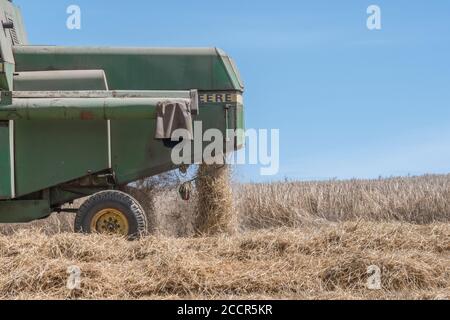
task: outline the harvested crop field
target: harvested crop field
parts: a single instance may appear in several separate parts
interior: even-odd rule
[[[426,176],[422,177],[366,181],[294,182],[290,183],[235,185],[235,211],[237,227],[235,232],[201,237],[196,231],[197,214],[193,203],[185,203],[178,199],[175,191],[165,191],[156,195],[154,203],[154,235],[132,243],[116,237],[93,235],[87,236],[70,234],[71,216],[62,216],[24,226],[2,226],[0,232],[0,299],[97,299],[178,299],[182,298],[209,299],[221,298],[248,299],[450,299],[450,176]],[[81,271],[81,289],[67,289],[68,269],[76,265]]]

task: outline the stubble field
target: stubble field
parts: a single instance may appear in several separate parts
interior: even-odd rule
[[[148,200],[151,206],[152,235],[135,242],[112,236],[72,234],[73,216],[61,215],[27,225],[4,225],[0,227],[0,299],[223,299],[450,299],[450,176],[425,176],[420,177],[367,180],[235,185],[233,189],[234,203],[234,228],[217,235],[199,235],[197,228],[198,217],[195,198],[190,202],[181,201],[174,190],[160,191]],[[75,266],[81,271],[81,287],[72,291],[67,288],[68,269]]]

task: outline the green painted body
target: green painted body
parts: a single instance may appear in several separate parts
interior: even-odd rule
[[[193,116],[194,121],[202,121],[203,132],[213,127],[224,132],[228,129],[244,128],[243,105],[240,98],[244,88],[232,60],[222,51],[214,48],[185,49],[169,48],[82,48],[27,46],[23,24],[19,12],[9,1],[0,0],[0,10],[7,10],[13,18],[17,36],[0,35],[2,54],[0,81],[2,100],[0,104],[0,223],[25,222],[46,217],[66,203],[105,189],[114,189],[131,182],[176,168],[171,159],[172,150],[161,141],[155,139],[156,124],[155,115],[159,100],[153,97],[125,97],[105,97],[91,96],[87,93],[78,93],[80,97],[61,98],[54,90],[74,91],[79,89],[80,81],[50,82],[43,92],[43,82],[37,79],[35,88],[38,98],[22,97],[14,93],[14,73],[41,72],[52,79],[53,71],[67,70],[69,75],[76,70],[104,70],[109,92],[115,90],[138,91],[165,91],[161,96],[184,100],[187,91],[198,90],[199,95],[207,98],[200,100],[199,114]],[[243,137],[239,136],[233,145],[236,150],[243,145]],[[27,90],[33,91],[33,83],[28,81],[26,85]],[[98,82],[87,90],[98,90]],[[11,134],[14,142],[12,150],[10,144]],[[108,136],[108,120],[110,124],[110,140]],[[215,95],[216,99],[209,99],[210,95]],[[111,145],[109,156],[109,140]]]
[[[186,90],[195,89],[202,91],[242,90],[237,74],[233,70],[233,64],[229,57],[220,49],[210,48],[80,48],[46,46],[14,46],[13,51],[16,63],[16,71],[82,70],[95,69],[104,70],[108,81],[109,89],[114,90]]]
[[[20,199],[22,200],[6,201],[0,201],[1,219],[1,223],[25,223],[41,219],[48,217],[51,212],[49,200],[48,199],[36,200],[32,200]]]

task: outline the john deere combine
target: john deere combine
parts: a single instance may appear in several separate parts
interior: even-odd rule
[[[218,129],[226,135],[226,130],[243,128],[242,84],[233,62],[223,51],[213,48],[182,49],[158,48],[78,48],[50,46],[29,46],[19,9],[10,1],[0,0],[0,46],[1,50],[0,71],[0,223],[22,223],[45,218],[53,212],[59,212],[64,205],[77,199],[91,196],[77,211],[75,230],[79,232],[104,232],[135,236],[147,229],[144,210],[134,198],[117,190],[131,182],[177,168],[170,159],[174,143],[169,143],[171,133],[178,128],[191,129],[193,121],[202,121],[202,131],[212,128]],[[241,146],[242,138],[232,141],[234,150]]]

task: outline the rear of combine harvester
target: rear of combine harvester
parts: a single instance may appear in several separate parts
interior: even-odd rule
[[[203,131],[213,128],[219,129],[226,136],[226,130],[243,128],[243,86],[233,61],[221,50],[214,48],[173,49],[169,48],[80,48],[49,46],[28,46],[24,26],[19,9],[8,0],[0,0],[0,17],[4,33],[0,32],[1,57],[0,68],[0,223],[20,223],[45,218],[65,204],[82,197],[92,196],[79,210],[75,230],[84,232],[101,231],[135,235],[144,230],[146,223],[142,208],[132,197],[114,190],[131,182],[176,168],[171,159],[172,146],[155,137],[158,106],[162,103],[186,108],[182,111],[192,113],[185,119],[202,122]],[[243,145],[243,137],[239,136],[232,142],[236,150]]]

